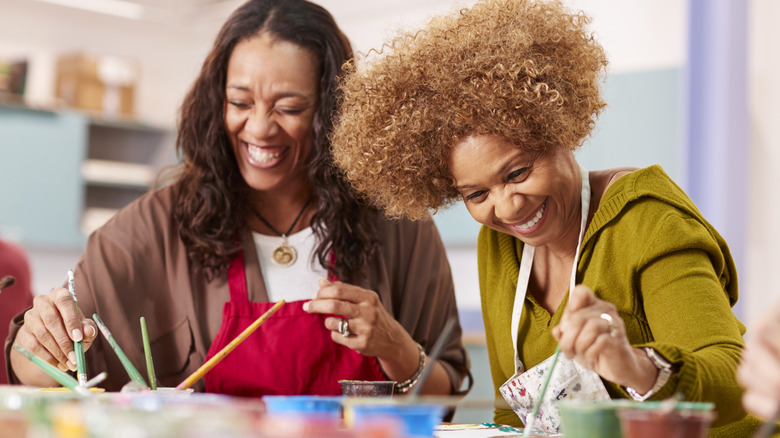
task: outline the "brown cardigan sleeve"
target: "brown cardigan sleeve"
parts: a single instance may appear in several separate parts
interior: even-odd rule
[[[450,376],[451,394],[465,394],[472,386],[469,358],[461,340],[462,332],[458,318],[458,312],[450,268],[440,236],[432,220],[413,222],[404,220],[392,221],[380,218],[377,222],[377,229],[380,241],[380,250],[370,266],[370,284],[363,286],[378,292],[383,303],[388,310],[413,338],[429,352],[450,317],[456,318],[456,324],[438,360]],[[469,380],[467,389],[460,391],[461,385],[467,376]]]

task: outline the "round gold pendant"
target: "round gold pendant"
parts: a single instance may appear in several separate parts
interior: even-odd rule
[[[272,254],[272,261],[277,265],[285,267],[294,264],[297,258],[297,254],[294,248],[290,247],[286,243],[282,243],[282,244],[275,248]]]

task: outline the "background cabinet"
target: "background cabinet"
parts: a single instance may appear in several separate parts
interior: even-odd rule
[[[3,235],[10,236],[24,245],[54,247],[82,247],[87,235],[119,209],[146,192],[153,183],[159,170],[176,162],[173,131],[144,124],[95,119],[76,111],[51,111],[11,105],[0,105],[0,154],[2,165],[0,169],[0,225]]]

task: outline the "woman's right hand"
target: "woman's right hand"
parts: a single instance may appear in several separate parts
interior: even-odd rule
[[[81,313],[67,289],[60,287],[45,295],[39,295],[34,298],[33,307],[24,314],[24,323],[17,334],[14,343],[23,347],[33,354],[64,371],[69,370],[76,371],[76,360],[73,341],[81,340],[85,351],[89,349],[97,334],[96,324]],[[36,366],[13,348],[10,358],[13,371],[23,384],[42,386],[50,384],[53,380],[46,375]]]

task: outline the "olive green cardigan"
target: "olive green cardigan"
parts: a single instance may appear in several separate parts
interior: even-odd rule
[[[601,298],[614,304],[625,323],[627,337],[634,346],[652,346],[678,369],[668,383],[652,399],[657,401],[682,391],[688,401],[710,401],[715,403],[717,414],[711,437],[749,437],[759,422],[755,417],[747,416],[740,403],[742,391],[736,382],[735,373],[743,346],[744,327],[731,310],[738,297],[736,270],[726,242],[702,216],[688,196],[657,165],[632,172],[616,181],[605,193],[584,236],[577,269],[577,284],[586,284]],[[496,396],[495,423],[518,426],[522,424],[517,416],[504,402],[498,389],[514,372],[511,318],[523,243],[518,239],[483,226],[478,239],[479,274],[483,317],[485,323],[489,358]],[[552,316],[528,293],[520,323],[520,357],[527,370],[554,354],[556,343],[549,330],[559,323],[569,294]],[[612,398],[629,398],[623,387],[604,381]]]

